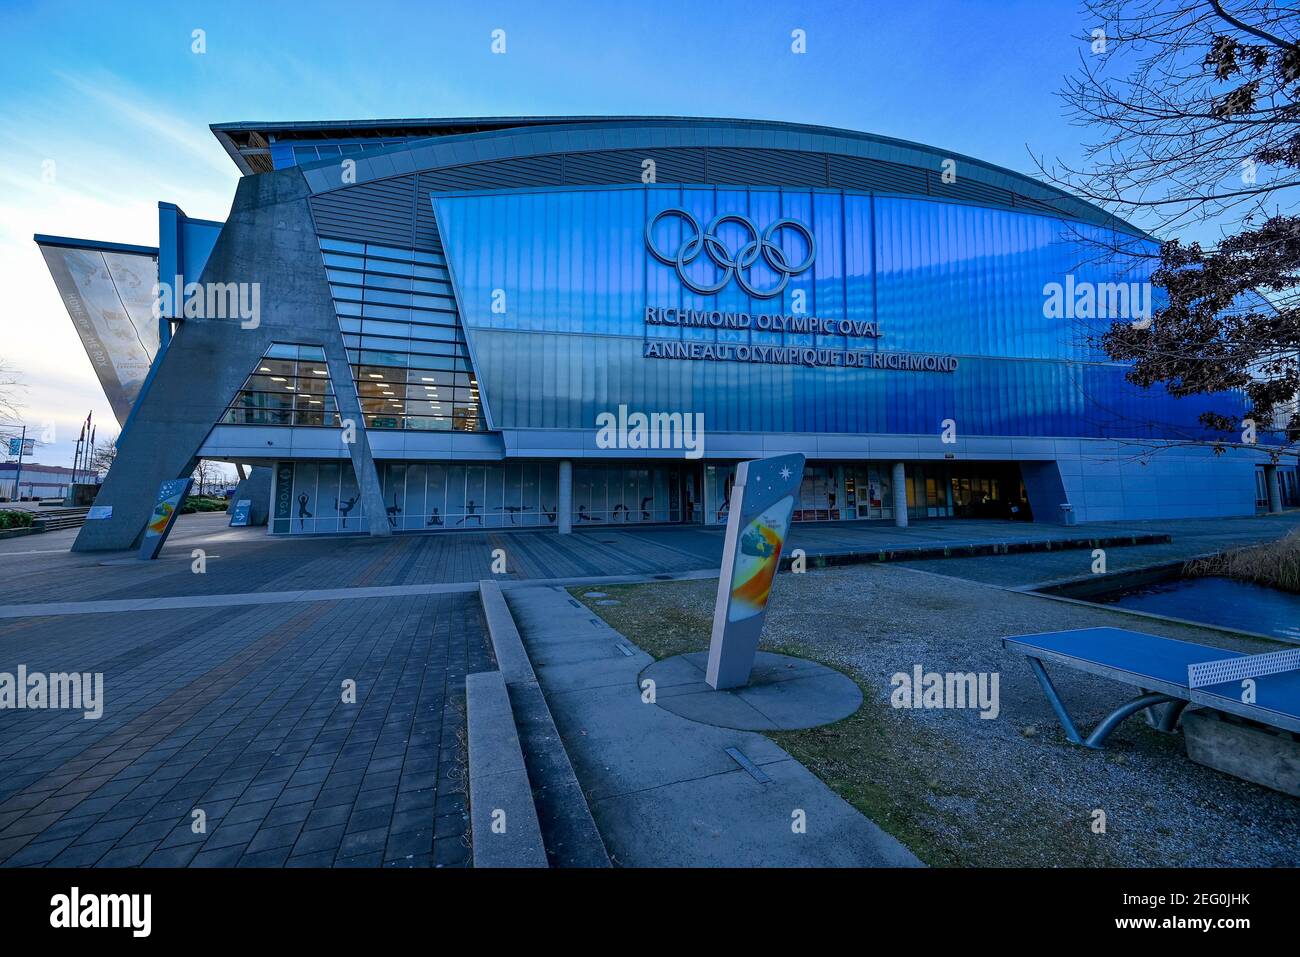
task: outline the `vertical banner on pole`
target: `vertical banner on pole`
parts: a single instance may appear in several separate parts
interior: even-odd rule
[[[140,559],[151,560],[156,558],[167,538],[192,484],[192,477],[178,480],[163,481],[160,485],[154,509],[146,527],[140,550]]]
[[[795,453],[741,463],[738,467],[730,498],[728,522],[705,681],[716,690],[747,685],[765,620],[766,609],[789,527],[805,463],[804,455]]]

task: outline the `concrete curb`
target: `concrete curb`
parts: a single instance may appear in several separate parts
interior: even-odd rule
[[[1113,613],[1224,633],[1229,635],[1286,644],[1300,644],[1300,640],[1290,639],[1284,636],[1246,631],[1200,621],[1172,617],[1123,607],[1116,604],[1109,604],[1069,597],[1040,590],[1038,584],[1011,586],[945,575],[939,572],[902,566],[901,570],[913,574],[935,577],[967,585],[1009,592]],[[1115,575],[1125,574],[1118,571]]]
[[[548,863],[504,679],[500,672],[483,672],[466,676],[466,701],[469,760],[469,788],[473,863],[475,867],[500,868],[546,868]]]
[[[610,867],[609,857],[529,659],[513,617],[498,582],[487,580],[478,583],[484,618],[520,738],[548,860],[556,867]]]
[[[1087,549],[1158,544],[1169,544],[1173,539],[1168,533],[1150,533],[1002,542],[951,543],[929,546],[908,546],[877,550],[853,550],[806,553],[806,561],[810,567],[825,567],[866,563],[899,562],[958,557],[972,557],[1046,551]],[[780,566],[782,570],[790,570],[793,559],[788,550],[782,557]]]
[[[483,613],[499,668],[507,684],[536,682],[536,677],[516,626],[498,582],[484,579],[477,584]]]

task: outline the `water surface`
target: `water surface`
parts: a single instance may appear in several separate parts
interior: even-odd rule
[[[1264,634],[1300,641],[1300,595],[1252,583],[1221,577],[1179,578],[1153,584],[1134,587],[1089,599],[1098,603],[1115,604],[1125,608]]]

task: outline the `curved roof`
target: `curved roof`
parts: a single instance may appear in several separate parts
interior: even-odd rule
[[[309,122],[213,124],[212,131],[246,174],[270,170],[269,146],[275,142],[367,138],[402,139],[400,143],[355,154],[355,185],[419,171],[560,154],[646,149],[746,149],[819,154],[854,158],[927,172],[923,182],[937,181],[945,160],[956,160],[959,181],[1004,191],[1028,207],[1141,235],[1141,231],[1097,206],[1029,176],[969,156],[910,141],[839,128],[766,120],[701,117],[637,116],[480,117]],[[304,164],[302,168],[314,194],[345,188],[336,174],[338,160],[330,159]],[[943,196],[927,185],[925,189],[898,189]]]

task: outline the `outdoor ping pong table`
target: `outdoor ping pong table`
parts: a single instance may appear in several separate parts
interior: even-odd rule
[[[1253,655],[1116,628],[1092,628],[1003,638],[1003,647],[1025,654],[1070,742],[1097,749],[1120,723],[1137,712],[1149,709],[1153,725],[1162,731],[1173,732],[1185,708],[1193,703],[1300,734],[1300,647]],[[1140,694],[1109,713],[1087,737],[1081,735],[1046,670],[1045,662],[1090,673],[1138,688]],[[1248,695],[1244,683],[1249,678],[1254,682]]]

